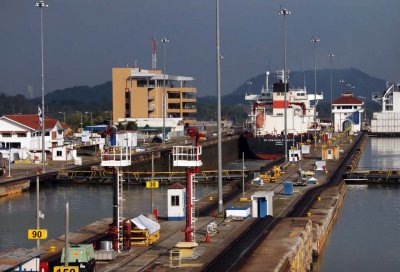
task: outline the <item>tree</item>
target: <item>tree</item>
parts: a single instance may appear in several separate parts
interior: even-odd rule
[[[138,128],[137,124],[135,124],[137,123],[133,121],[129,121],[127,122],[119,122],[117,125],[117,129],[119,130],[136,131]]]

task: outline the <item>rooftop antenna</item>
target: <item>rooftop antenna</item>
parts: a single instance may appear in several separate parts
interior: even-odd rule
[[[152,37],[152,68],[154,71],[157,67],[157,42],[156,37]]]

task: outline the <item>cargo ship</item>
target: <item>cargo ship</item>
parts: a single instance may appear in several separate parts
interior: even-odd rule
[[[373,113],[373,118],[371,119],[370,134],[378,136],[400,136],[400,82],[398,83],[387,83],[386,88],[382,93],[373,93],[372,96],[373,101],[378,102],[381,106],[381,112],[377,112]]]
[[[260,94],[245,94],[245,100],[250,102],[250,108],[246,122],[247,127],[246,131],[242,134],[239,140],[239,151],[244,153],[245,158],[254,159],[276,160],[285,156],[285,147],[284,108],[286,104],[287,120],[287,142],[288,150],[299,143],[312,141],[315,130],[320,131],[320,121],[317,117],[314,121],[314,108],[319,100],[323,100],[323,94],[307,94],[306,87],[300,88],[290,88],[289,83],[284,83],[282,70],[276,72],[277,82],[273,84],[273,88],[269,90],[268,83],[269,72],[266,73],[266,79],[265,88],[263,87]],[[284,100],[285,84],[287,84],[286,102]]]

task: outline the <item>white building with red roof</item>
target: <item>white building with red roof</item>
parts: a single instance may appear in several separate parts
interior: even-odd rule
[[[3,148],[23,149],[30,152],[40,152],[42,148],[42,129],[39,122],[39,118],[37,114],[19,114],[17,115],[5,115],[0,118],[0,143]],[[47,116],[45,118],[45,151],[51,152],[53,148],[63,145],[64,141],[63,128],[62,124],[58,121]]]
[[[351,131],[356,132],[361,131],[362,127],[362,118],[364,111],[364,102],[361,100],[355,97],[350,93],[343,93],[341,97],[336,99],[332,101],[332,111],[334,123],[333,127],[335,132],[340,132],[346,129],[351,126]]]

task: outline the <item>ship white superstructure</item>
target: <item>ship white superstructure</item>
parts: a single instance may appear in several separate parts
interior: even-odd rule
[[[245,100],[251,102],[251,108],[248,117],[247,123],[251,126],[251,130],[255,136],[276,135],[282,135],[284,131],[284,110],[285,106],[284,95],[283,70],[277,72],[277,77],[280,82],[273,84],[273,89],[263,88],[260,94],[246,94]],[[319,100],[323,100],[323,94],[311,94],[307,94],[306,88],[290,88],[287,86],[287,100],[286,104],[287,110],[287,133],[296,135],[302,133],[306,133],[313,130],[315,125],[320,123],[318,118],[314,123],[314,108]],[[266,85],[268,85],[268,79],[266,79]],[[315,102],[311,106],[311,100]],[[321,130],[318,126],[316,130]]]
[[[371,120],[371,124],[370,131],[373,133],[381,133],[385,134],[400,133],[400,83],[394,84],[387,84],[386,90],[382,93],[374,93],[372,99],[381,104],[382,108],[382,112],[375,112]]]

